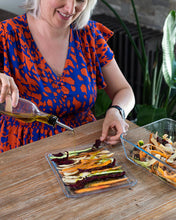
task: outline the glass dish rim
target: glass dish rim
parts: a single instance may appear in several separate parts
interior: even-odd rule
[[[174,171],[175,172],[176,172],[176,168],[171,167],[171,166],[158,158],[151,154],[135,144],[123,137],[128,134],[126,133],[128,132],[123,132],[120,136],[120,137],[122,141],[122,146],[123,146],[126,157],[131,161],[132,161],[128,156],[126,153],[126,149],[123,142],[124,141],[130,144],[136,148],[142,151],[153,158],[160,162],[166,166],[170,169]],[[176,123],[176,121],[172,119],[168,118],[165,118],[158,120],[154,122],[147,124],[143,126],[140,126],[136,128],[131,129],[130,132],[131,133],[136,130],[140,130],[140,129],[148,127],[154,124],[156,124],[163,121],[171,121]],[[134,161],[132,162],[136,164]]]
[[[67,198],[79,198],[83,196],[97,194],[95,193],[106,192],[115,189],[126,188],[124,187],[129,187],[129,188],[134,186],[137,184],[137,180],[130,171],[129,171],[124,162],[122,162],[118,156],[118,155],[115,156],[116,162],[116,164],[122,165],[123,168],[126,173],[126,176],[129,177],[129,182],[122,185],[118,185],[111,187],[110,187],[103,189],[93,191],[79,194],[73,193],[74,194],[70,193],[70,192],[64,184],[60,174],[57,170],[55,165],[54,162],[50,160],[49,155],[60,152],[63,152],[68,151],[73,149],[73,147],[68,149],[67,148],[59,150],[59,149],[54,151],[48,152],[45,155],[45,157],[49,164],[63,192]],[[79,145],[77,149],[87,148],[93,145],[90,143],[86,145]],[[106,143],[105,146],[103,147],[106,147]],[[117,152],[116,153],[117,155]]]

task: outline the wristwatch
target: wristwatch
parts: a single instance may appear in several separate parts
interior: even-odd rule
[[[125,112],[124,111],[120,106],[116,105],[112,105],[107,109],[112,108],[116,108],[120,113],[123,119],[125,120]]]

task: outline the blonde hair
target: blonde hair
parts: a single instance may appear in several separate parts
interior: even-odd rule
[[[39,14],[39,10],[40,0],[25,0],[22,6],[25,10],[27,14],[28,13],[29,13],[35,17],[37,17]]]
[[[97,2],[97,0],[88,0],[86,8],[84,10],[75,21],[74,24],[75,29],[80,29],[87,25],[88,22],[92,14],[93,10],[94,9]],[[35,17],[37,17],[39,16],[39,12],[40,2],[42,0],[25,0],[25,2],[23,4],[23,8],[25,9],[26,13],[29,13]]]

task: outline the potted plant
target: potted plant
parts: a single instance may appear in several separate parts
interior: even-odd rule
[[[148,93],[152,96],[151,103],[147,104],[144,103],[141,105],[136,106],[137,110],[137,116],[138,120],[137,122],[140,126],[150,122],[157,120],[164,117],[169,117],[176,120],[176,115],[175,111],[176,103],[176,64],[174,51],[176,40],[176,13],[173,9],[168,15],[165,20],[163,28],[162,49],[162,60],[160,68],[156,64],[154,71],[151,83],[151,89]],[[162,87],[163,83],[166,85]]]
[[[176,113],[174,112],[174,108],[176,105],[176,64],[175,60],[174,49],[176,37],[176,13],[173,9],[167,17],[163,28],[162,51],[162,59],[160,63],[157,55],[156,57],[156,61],[153,65],[153,70],[150,74],[149,68],[143,37],[135,5],[133,0],[131,2],[133,9],[137,26],[142,50],[140,52],[131,35],[127,27],[116,11],[114,9],[106,0],[101,0],[114,14],[124,29],[127,34],[132,45],[133,46],[141,66],[142,70],[141,74],[144,74],[143,97],[142,103],[135,106],[135,109],[137,117],[136,123],[139,125],[144,125],[164,117],[168,117],[176,119]],[[105,111],[110,99],[106,97],[100,97],[105,95],[99,91],[98,97],[95,109],[100,109],[99,107],[101,106],[101,111],[96,110],[95,113],[103,113],[103,107]]]

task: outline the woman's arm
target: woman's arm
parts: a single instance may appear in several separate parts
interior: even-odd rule
[[[116,62],[114,58],[113,60],[102,68],[103,75],[106,83],[107,83],[107,88],[106,86],[105,90],[111,99],[112,101],[112,105],[117,105],[121,107],[124,110],[126,118],[130,112],[133,108],[135,104],[135,101],[134,94],[131,87],[123,75]],[[121,114],[118,110],[114,108],[111,108],[107,111],[103,125],[102,132],[101,141],[106,141],[110,144],[115,144],[119,142],[121,133],[128,129],[128,126],[124,119],[123,121]],[[109,136],[107,132],[111,129],[115,129],[116,132],[114,136]]]

